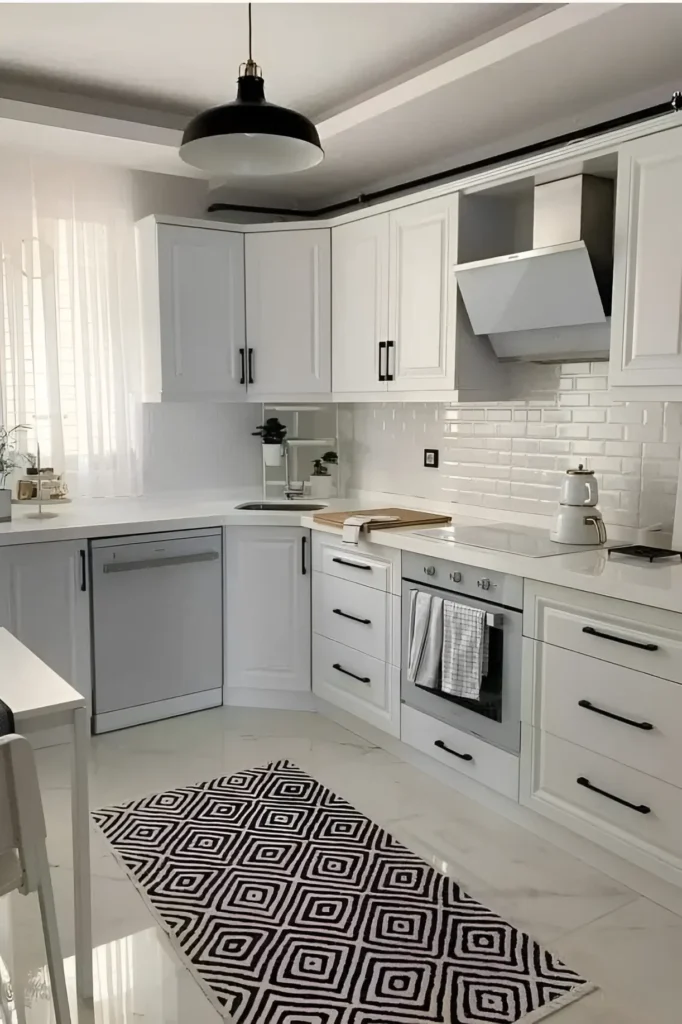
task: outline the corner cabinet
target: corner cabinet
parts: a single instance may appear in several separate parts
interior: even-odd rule
[[[147,218],[138,225],[138,256],[143,317],[145,364],[144,394],[147,399],[184,401],[246,399],[245,359],[244,238],[242,233],[213,228],[159,223],[156,218]]]
[[[682,399],[682,187],[682,127],[646,136],[625,145],[619,151],[614,247],[614,276],[609,385],[634,389],[629,397]],[[635,388],[648,390],[634,393]]]
[[[226,639],[227,662],[225,704],[293,708],[307,706],[299,699],[311,691],[311,610],[310,531],[296,527],[269,527],[248,526],[227,528],[226,535]]]
[[[331,389],[331,316],[330,312],[331,238],[330,229],[292,230],[252,232],[245,237],[246,272],[247,373],[249,395],[263,399],[286,395],[313,395],[329,393]]]
[[[331,396],[330,229],[290,227],[275,231],[251,231],[214,223],[162,219],[152,216],[138,223],[138,265],[143,317],[144,382],[141,391],[146,401],[231,401],[296,400]]]

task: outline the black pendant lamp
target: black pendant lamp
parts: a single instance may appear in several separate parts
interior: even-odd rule
[[[320,163],[324,156],[316,126],[301,113],[265,101],[262,71],[252,59],[252,4],[248,3],[249,60],[240,67],[236,100],[204,111],[191,120],[185,129],[179,154],[185,162],[204,171],[211,176],[261,176],[292,173],[310,168]]]

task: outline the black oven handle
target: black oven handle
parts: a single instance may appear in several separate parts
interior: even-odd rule
[[[460,753],[449,747],[441,740],[434,741],[434,746],[464,761],[473,761],[473,756],[467,753],[465,754]]]

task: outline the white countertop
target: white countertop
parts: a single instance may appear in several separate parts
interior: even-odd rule
[[[244,525],[298,525],[335,534],[340,540],[340,531],[314,522],[312,513],[301,513],[293,501],[287,512],[262,512],[237,510],[236,505],[259,498],[251,494],[244,496],[217,496],[99,499],[81,500],[60,508],[56,518],[42,520],[30,518],[26,510],[14,506],[13,522],[0,524],[0,545],[68,539],[80,539],[192,528]],[[371,532],[368,542],[487,569],[492,569],[539,581],[682,613],[682,560],[654,564],[625,561],[619,556],[609,557],[603,549],[542,558],[533,558],[417,536],[413,529],[390,530]],[[456,506],[439,504],[415,498],[357,497],[326,502],[328,511],[378,508],[384,505],[448,510],[456,524],[474,523],[478,521],[523,520],[549,528],[547,517],[514,517],[468,507],[465,514],[455,511]]]

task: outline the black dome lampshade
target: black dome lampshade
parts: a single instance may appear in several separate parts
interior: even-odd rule
[[[310,168],[320,163],[324,156],[316,126],[302,114],[266,101],[261,70],[251,58],[251,3],[248,7],[249,29],[249,59],[239,70],[237,97],[234,101],[205,110],[192,119],[185,129],[179,154],[185,162],[213,176],[263,176],[292,173]]]

